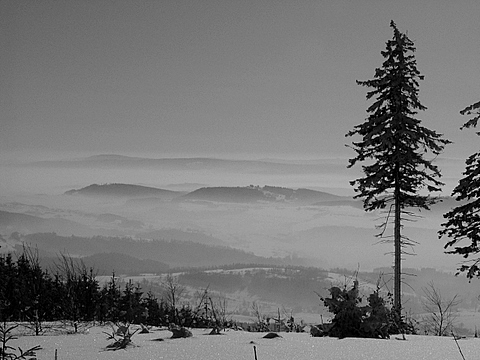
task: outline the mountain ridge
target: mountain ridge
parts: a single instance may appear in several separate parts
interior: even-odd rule
[[[313,203],[327,201],[344,200],[343,197],[324,192],[301,188],[296,190],[291,188],[277,187],[265,185],[264,187],[250,185],[245,187],[204,187],[181,196],[178,200],[197,200],[210,201],[233,202],[241,203],[252,202],[262,202],[303,203]]]
[[[184,193],[180,192],[145,186],[132,184],[114,183],[109,183],[107,184],[92,184],[82,188],[69,190],[63,194],[68,195],[102,196],[129,197],[150,197],[173,198]]]
[[[204,187],[188,192],[175,191],[132,184],[128,184],[112,183],[113,184],[92,184],[82,188],[69,190],[63,194],[68,195],[101,196],[133,198],[161,198],[165,200],[186,201],[198,200],[240,203],[259,202],[263,201],[268,202],[275,202],[315,204],[330,203],[334,205],[336,201],[341,201],[346,204],[353,199],[336,195],[321,191],[302,188],[295,189],[266,185],[262,187],[253,185],[232,187],[225,186],[209,187]]]
[[[171,267],[201,267],[222,266],[236,263],[250,264],[254,263],[268,265],[286,265],[296,263],[303,266],[302,259],[298,259],[258,256],[252,253],[226,246],[216,245],[209,245],[187,241],[169,240],[155,240],[135,239],[128,237],[117,237],[97,236],[91,237],[69,236],[60,236],[54,233],[36,233],[22,236],[16,240],[16,244],[24,244],[49,253],[54,253],[61,249],[65,253],[77,257],[86,257],[101,253],[110,253],[113,247],[116,253],[124,254],[142,260],[151,260],[166,264]]]
[[[336,158],[313,160],[306,161],[300,160],[296,161],[290,160],[290,161],[270,159],[253,160],[239,159],[228,159],[209,157],[171,157],[155,158],[135,157],[111,154],[103,154],[82,158],[58,160],[46,160],[31,162],[25,165],[37,167],[56,168],[138,168],[147,167],[151,169],[174,170],[214,170],[245,173],[245,172],[256,173],[273,173],[278,174],[293,173],[297,174],[324,173],[332,173],[345,172],[345,166],[341,160]]]

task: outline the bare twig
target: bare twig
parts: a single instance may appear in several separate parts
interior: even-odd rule
[[[452,335],[454,339],[460,353],[463,359],[464,360],[466,360],[460,347],[456,337],[454,333],[453,332],[452,330]]]

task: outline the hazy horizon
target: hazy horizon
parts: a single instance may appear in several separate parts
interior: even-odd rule
[[[96,234],[95,229],[105,234],[102,224],[92,220],[103,214],[113,214],[142,225],[142,229],[129,229],[115,225],[113,234],[141,234],[140,230],[175,229],[194,231],[214,236],[232,247],[250,251],[259,256],[282,256],[292,255],[308,258],[324,267],[344,267],[352,269],[361,264],[363,270],[391,265],[391,257],[384,255],[392,250],[389,244],[373,245],[379,241],[375,236],[381,212],[367,213],[360,207],[342,204],[318,205],[292,205],[287,202],[235,204],[212,201],[175,202],[145,199],[137,204],[123,198],[107,200],[100,197],[96,199],[63,195],[66,191],[85,187],[92,184],[123,183],[170,189],[181,187],[191,191],[201,187],[245,187],[251,185],[302,188],[324,191],[336,195],[353,196],[353,189],[348,182],[359,175],[359,170],[347,169],[344,159],[326,159],[296,164],[292,160],[285,162],[273,162],[273,167],[262,169],[257,164],[253,167],[242,161],[240,167],[230,164],[211,167],[164,167],[153,164],[142,165],[108,164],[92,166],[84,164],[78,165],[78,158],[71,162],[24,164],[19,166],[9,165],[0,165],[0,210],[33,215],[46,219],[66,219],[82,225],[79,229],[88,229],[88,234]],[[407,224],[404,232],[420,243],[415,248],[416,256],[407,258],[403,266],[416,268],[427,267],[453,271],[462,259],[442,253],[445,240],[438,240],[437,232],[445,206],[441,205],[436,211],[420,213],[426,218]],[[24,232],[29,228],[27,223],[11,227],[7,224],[1,235],[7,236],[14,231]],[[78,235],[78,229],[67,230],[62,226],[64,236]],[[280,169],[293,165],[296,170],[289,172]],[[49,227],[47,231],[60,231]]]
[[[18,0],[0,2],[1,27],[0,42],[5,54],[1,59],[0,75],[3,85],[0,89],[1,116],[0,153],[34,157],[43,152],[71,154],[88,152],[96,153],[151,154],[155,157],[190,154],[197,156],[268,156],[317,158],[332,156],[349,157],[354,153],[344,146],[354,140],[343,135],[364,120],[370,102],[365,99],[367,89],[356,85],[355,80],[371,79],[383,60],[380,53],[391,36],[390,19],[415,42],[418,67],[426,80],[420,82],[420,101],[429,109],[416,115],[428,127],[436,130],[455,143],[447,147],[443,156],[464,159],[477,149],[473,131],[458,131],[465,119],[458,111],[478,100],[479,84],[472,72],[476,69],[480,50],[475,46],[480,29],[477,17],[478,4],[476,0],[421,2],[412,0],[372,2],[367,0],[352,2],[347,1],[247,2],[209,0],[200,2],[192,1],[67,1],[60,3],[49,0],[38,2]]]

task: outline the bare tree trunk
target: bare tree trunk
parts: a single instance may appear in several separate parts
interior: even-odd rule
[[[395,209],[394,220],[394,306],[397,316],[401,314],[401,247],[401,216],[400,199],[399,168],[399,164],[397,164],[395,170],[395,180],[394,205]]]
[[[185,287],[179,283],[177,278],[170,274],[169,273],[162,283],[162,287],[164,288],[166,300],[171,309],[173,318],[173,322],[176,324],[177,320],[177,316],[176,311],[177,304],[180,299],[185,291]]]

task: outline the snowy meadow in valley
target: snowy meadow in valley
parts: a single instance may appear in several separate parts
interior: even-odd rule
[[[406,340],[398,340],[399,336],[393,336],[388,340],[376,339],[313,337],[308,333],[278,333],[281,337],[270,339],[263,338],[266,333],[260,333],[228,330],[219,335],[208,335],[211,329],[192,329],[193,338],[170,339],[172,333],[165,329],[154,330],[147,334],[135,334],[132,338],[133,346],[123,350],[109,351],[104,349],[111,343],[104,332],[110,332],[110,327],[94,327],[84,334],[65,335],[23,336],[9,344],[24,349],[39,345],[42,349],[37,352],[37,360],[53,360],[57,349],[58,360],[110,359],[123,360],[131,359],[144,360],[154,359],[177,360],[208,360],[212,359],[251,360],[256,359],[261,360],[308,360],[312,359],[345,360],[359,359],[380,360],[397,360],[413,359],[417,360],[462,359],[462,353],[466,360],[476,359],[480,348],[480,340],[476,338],[458,339],[458,345],[452,337],[441,337],[417,335],[406,335]]]

